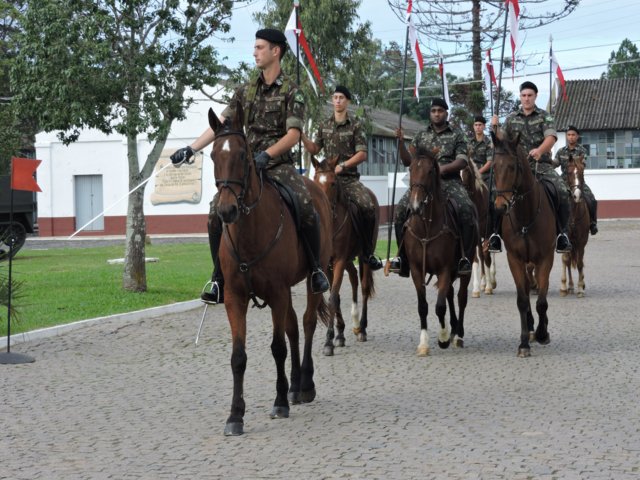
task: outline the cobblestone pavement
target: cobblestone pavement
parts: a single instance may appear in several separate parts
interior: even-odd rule
[[[637,250],[639,223],[604,223],[587,248],[586,297],[559,297],[560,257],[556,258],[549,301],[551,345],[532,345],[532,358],[516,358],[519,328],[514,286],[503,255],[499,255],[497,294],[469,300],[464,349],[438,349],[436,321],[430,313],[431,357],[416,357],[420,334],[414,290],[409,280],[377,274],[378,297],[370,304],[370,342],[358,343],[350,332],[346,348],[336,350],[335,357],[322,357],[323,327],[316,333],[314,352],[317,399],[311,404],[292,407],[289,420],[268,419],[275,395],[275,366],[270,352],[271,326],[270,312],[250,310],[248,321],[248,366],[245,381],[245,436],[228,438],[222,435],[231,400],[230,331],[223,308],[217,307],[208,315],[199,348],[192,345],[202,310],[130,324],[94,326],[35,344],[19,345],[18,351],[36,356],[36,364],[0,367],[0,478],[20,479],[185,478],[462,478],[549,479],[638,478],[640,465],[640,352],[640,330],[638,326],[640,260],[625,253]],[[296,309],[301,314],[304,297],[297,286]],[[427,299],[433,305],[436,293],[430,287]]]

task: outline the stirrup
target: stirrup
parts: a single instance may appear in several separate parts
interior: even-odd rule
[[[320,294],[325,292],[330,289],[330,284],[326,275],[320,268],[319,268],[311,273],[311,288],[312,294]],[[326,284],[321,286],[317,291],[314,291],[314,278],[316,275],[320,275]]]
[[[222,287],[220,285],[217,281],[209,280],[205,285],[201,293],[201,301],[206,304],[211,305],[216,305],[220,303]],[[217,295],[215,298],[211,297],[213,289],[217,286]],[[208,292],[206,290],[208,285],[212,285]]]
[[[460,259],[457,270],[459,276],[467,276],[471,274],[471,264],[468,259],[468,258],[465,257]],[[461,270],[461,265],[465,261],[468,266],[466,270]]]
[[[487,247],[490,254],[491,253],[501,253],[502,251],[502,241],[501,236],[495,233],[493,234],[492,234],[488,241]],[[497,237],[499,244],[499,249],[493,249],[491,248],[492,242],[493,237]]]
[[[596,223],[592,223],[590,226],[590,234],[592,235],[596,235],[598,232],[598,228]]]
[[[379,270],[383,268],[383,264],[380,256],[374,253],[370,255],[367,261],[367,262],[373,271],[375,271]],[[375,265],[371,264],[374,263]]]
[[[570,241],[568,237],[565,233],[562,233],[557,236],[556,241],[556,253],[560,253],[561,254],[566,253],[570,253],[572,249],[572,246]],[[558,246],[559,241],[562,236],[566,239],[567,245],[564,249],[559,249]]]

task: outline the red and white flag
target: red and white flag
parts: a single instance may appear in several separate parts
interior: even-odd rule
[[[288,22],[284,33],[290,48],[307,73],[314,90],[317,95],[317,88],[314,79],[299,55],[297,47],[296,36],[298,36],[299,43],[302,47],[306,55],[308,61],[320,85],[321,90],[324,94],[321,77],[318,69],[312,56],[305,36],[299,18],[296,26],[296,10],[297,6],[295,6]]]
[[[411,16],[412,6],[412,0],[409,1],[406,19],[406,23],[409,29],[409,40],[411,45],[412,57],[416,65],[416,85],[414,91],[414,96],[419,100],[419,94],[418,90],[421,80],[421,74],[423,67],[423,59],[417,39],[415,25]]]
[[[494,68],[491,57],[491,49],[489,49],[486,55],[486,61],[484,73],[485,83],[485,87],[489,96],[491,102],[493,98],[493,92],[491,82],[495,85],[497,90],[497,85]]]
[[[562,71],[554,54],[552,48],[551,41],[550,44],[550,51],[551,69],[556,75],[559,81],[562,86],[563,94],[566,103],[569,103],[566,95],[566,89],[565,80]]]
[[[441,51],[438,60],[440,76],[441,76],[443,84],[443,93],[444,99],[451,109],[451,103],[449,97],[448,86],[446,77],[446,73],[444,67],[444,61],[442,52]]]
[[[514,78],[516,55],[516,51],[521,60],[522,59],[522,55],[519,36],[518,22],[519,16],[519,7],[518,0],[506,0],[505,4],[509,9],[509,4],[511,4],[509,12],[510,35],[512,50],[512,79]]]

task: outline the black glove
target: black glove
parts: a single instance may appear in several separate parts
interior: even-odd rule
[[[255,164],[257,170],[261,170],[265,169],[268,163],[272,158],[268,153],[263,151],[264,152],[259,152],[259,153],[254,159]]]
[[[194,163],[195,157],[193,160],[189,161],[191,159],[195,156],[196,151],[195,153],[194,149],[189,146],[180,149],[170,156],[171,162],[175,165],[173,166],[178,166],[185,162],[190,165]]]

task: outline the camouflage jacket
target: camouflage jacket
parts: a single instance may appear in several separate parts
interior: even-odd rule
[[[583,160],[583,164],[587,165],[586,164],[588,156],[587,150],[581,145],[576,145],[575,149],[571,150],[568,145],[561,148],[557,151],[555,156],[554,163],[561,167],[561,175],[562,179],[566,181],[567,176],[568,172],[568,168],[569,156],[571,155],[575,158],[579,157],[584,156]]]
[[[516,134],[520,133],[520,139],[519,144],[527,155],[532,150],[539,147],[548,136],[554,136],[557,140],[557,134],[555,124],[553,119],[548,112],[537,107],[534,110],[530,115],[526,115],[521,108],[516,112],[510,114],[507,118],[501,130],[504,138],[509,139],[513,139]],[[552,163],[551,158],[551,153],[549,152],[541,156],[540,163]]]
[[[305,103],[305,98],[302,91],[293,80],[290,80],[288,91],[283,97],[280,92],[285,76],[282,70],[275,81],[269,85],[265,84],[263,74],[260,74],[255,100],[250,104],[247,98],[251,82],[243,84],[235,93],[229,105],[222,113],[223,117],[231,118],[235,113],[235,109],[238,102],[244,107],[244,114],[248,116],[248,126],[247,137],[252,152],[263,151],[274,145],[292,128],[296,128],[302,132]],[[287,152],[271,160],[269,166],[281,163],[294,163],[292,152]],[[286,126],[282,114],[282,101],[286,101]]]
[[[315,142],[320,148],[324,148],[325,159],[331,162],[337,155],[340,163],[348,160],[360,151],[367,152],[367,142],[363,126],[359,121],[352,119],[347,115],[347,119],[341,122],[336,122],[334,114],[328,119],[320,124],[315,138]],[[341,171],[339,175],[344,176],[354,176],[359,178],[359,174],[356,167],[346,167]]]
[[[484,135],[482,140],[478,141],[474,134],[473,138],[467,141],[468,150],[471,150],[471,159],[477,166],[478,170],[482,168],[487,162],[491,160],[491,153],[493,146],[490,138]],[[482,175],[488,174],[488,171]]]
[[[441,147],[437,157],[439,165],[443,166],[451,163],[460,157],[468,164],[468,156],[467,143],[463,134],[459,129],[451,127],[447,121],[447,128],[440,132],[436,132],[431,125],[417,133],[411,143],[416,151],[421,147],[425,147],[432,150],[437,147]],[[460,179],[460,175],[458,173],[447,176],[447,179]]]

